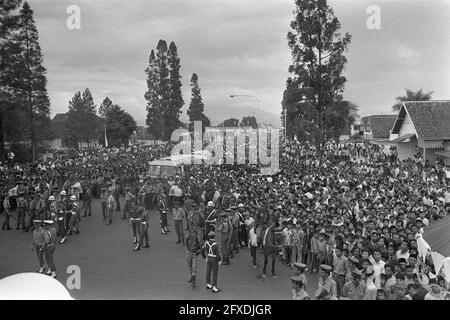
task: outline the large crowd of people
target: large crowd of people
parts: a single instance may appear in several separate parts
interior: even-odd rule
[[[142,239],[145,234],[146,212],[153,209],[160,210],[161,234],[167,234],[167,215],[171,214],[178,244],[186,246],[191,285],[195,286],[196,268],[195,256],[200,252],[208,259],[208,272],[213,273],[213,281],[206,286],[218,293],[217,279],[218,265],[232,264],[234,255],[243,254],[241,249],[248,248],[255,268],[262,263],[262,277],[266,277],[268,263],[272,278],[278,277],[276,271],[280,266],[293,269],[292,294],[293,299],[438,300],[450,299],[449,281],[442,270],[436,270],[422,237],[425,227],[450,215],[450,168],[439,162],[433,164],[416,159],[399,161],[392,154],[386,155],[360,145],[348,148],[329,143],[319,152],[313,145],[291,141],[283,144],[280,150],[280,171],[272,176],[259,175],[257,166],[239,165],[223,165],[217,166],[197,165],[185,166],[184,174],[171,178],[147,177],[148,162],[170,154],[171,145],[132,148],[128,150],[111,149],[75,151],[69,154],[56,154],[54,159],[32,164],[15,164],[10,161],[1,166],[0,183],[3,188],[4,229],[9,230],[11,223],[25,232],[49,229],[46,225],[54,224],[61,243],[66,242],[66,237],[80,232],[78,224],[82,214],[89,215],[91,198],[101,198],[103,215],[106,222],[111,222],[111,210],[123,211],[123,218],[137,220],[133,232],[136,251],[145,245]],[[309,273],[318,273],[319,284],[307,283]],[[32,226],[35,220],[44,222],[42,227]],[[124,208],[120,210],[120,199],[124,199]],[[58,224],[59,210],[63,219]],[[48,274],[55,274],[53,265]],[[311,287],[315,293],[310,298]]]

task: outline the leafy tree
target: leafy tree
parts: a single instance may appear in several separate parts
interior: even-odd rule
[[[99,116],[104,119],[106,118],[106,115],[109,110],[111,110],[112,106],[113,106],[112,101],[108,98],[110,97],[106,97],[102,102],[99,108]]]
[[[257,121],[255,117],[253,116],[245,116],[247,117],[243,117],[240,123],[240,126],[243,127],[251,127],[255,129],[259,128],[258,127]]]
[[[328,5],[326,0],[296,0],[295,18],[291,23],[292,30],[287,35],[288,43],[292,57],[292,64],[289,68],[290,76],[287,81],[282,103],[283,114],[286,109],[286,119],[287,134],[290,138],[296,135],[301,138],[313,141],[319,146],[332,134],[332,129],[326,126],[335,119],[336,113],[342,112],[345,116],[345,110],[341,110],[342,102],[342,93],[346,79],[342,74],[347,60],[343,54],[351,40],[351,36],[347,32],[343,37],[339,32],[341,26],[333,11]]]
[[[18,24],[18,30],[14,37],[16,42],[20,47],[20,52],[15,58],[15,78],[12,85],[16,91],[16,95],[26,110],[26,117],[22,120],[28,123],[28,133],[32,149],[32,157],[34,161],[36,144],[48,134],[50,109],[50,101],[48,96],[46,87],[47,83],[46,74],[46,70],[43,64],[43,58],[39,44],[38,33],[33,16],[33,11],[26,1],[19,13]]]
[[[14,62],[17,54],[20,53],[20,47],[14,39],[14,34],[17,30],[18,26],[18,17],[17,10],[21,4],[22,0],[12,0],[8,1],[3,1],[0,7],[0,159],[2,162],[5,158],[5,139],[11,142],[15,139],[19,139],[21,119],[16,112],[19,108],[17,104],[16,97],[12,88],[12,82],[15,76],[15,67],[19,66]]]
[[[218,125],[221,127],[239,127],[239,120],[235,118],[230,118],[225,120],[220,124]]]
[[[196,73],[193,73],[191,79],[191,101],[188,111],[187,109],[187,114],[189,117],[190,124],[189,125],[189,130],[193,132],[194,121],[202,121],[202,130],[204,131],[206,127],[210,127],[210,121],[208,117],[204,113],[204,105],[202,101],[201,91],[198,82],[198,77]]]
[[[66,129],[63,141],[69,146],[78,149],[79,143],[84,142],[91,143],[89,142],[98,136],[98,132],[102,131],[103,127],[100,122],[100,118],[96,114],[96,109],[91,92],[87,87],[83,93],[77,92],[69,103],[69,107],[68,116],[65,125]]]
[[[168,53],[169,79],[170,80],[169,107],[165,113],[165,125],[167,128],[168,137],[166,134],[166,139],[170,139],[170,135],[174,130],[179,128],[182,124],[179,118],[184,102],[182,95],[182,87],[180,71],[181,66],[180,59],[178,55],[177,48],[174,42],[172,41],[169,46]]]
[[[132,116],[124,110],[115,104],[111,104],[111,106],[107,108],[105,115],[106,125],[106,132],[109,146],[116,146],[118,147],[122,145],[128,146],[129,139],[134,130],[136,130],[136,123]],[[99,136],[99,141],[104,144],[104,132],[102,131]]]
[[[158,68],[158,64],[154,50],[152,50],[149,57],[149,64],[145,71],[147,75],[147,90],[144,97],[147,101],[147,107],[146,105],[147,112],[146,123],[148,127],[148,131],[153,137],[157,139],[161,138],[161,134],[163,126],[162,113],[159,101],[159,91],[158,87],[159,81]]]
[[[422,88],[421,90],[415,91],[409,89],[405,89],[406,93],[405,95],[401,96],[399,96],[395,98],[397,102],[396,104],[392,106],[392,110],[396,112],[398,112],[401,107],[403,102],[406,101],[428,101],[432,99],[432,94],[435,92],[430,92],[424,93]]]

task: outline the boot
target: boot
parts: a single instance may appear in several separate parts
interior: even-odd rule
[[[212,289],[212,292],[215,293],[222,291],[220,290],[222,289],[218,289],[218,288],[214,286]]]
[[[191,276],[189,281],[188,279],[188,283],[192,283],[194,277],[192,276]]]
[[[133,250],[136,251],[140,250],[140,244],[138,243]]]
[[[192,280],[191,287],[194,288],[196,287],[195,278],[195,276],[192,276]]]
[[[136,237],[132,238],[134,239],[133,242],[133,244],[136,244],[137,242],[137,238]]]

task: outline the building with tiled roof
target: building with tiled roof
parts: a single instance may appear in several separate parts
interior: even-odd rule
[[[415,154],[420,154],[423,159],[427,159],[434,163],[437,159],[441,159],[445,162],[450,163],[450,100],[444,101],[419,101],[403,102],[403,103],[398,113],[392,128],[392,133],[398,134],[398,138],[392,141],[397,144],[398,152],[398,156],[400,160],[414,157]]]

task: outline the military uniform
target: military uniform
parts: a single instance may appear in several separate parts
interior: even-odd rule
[[[211,290],[215,293],[221,291],[217,287],[217,282],[219,265],[220,257],[218,248],[216,243],[214,239],[214,232],[210,232],[208,235],[209,239],[204,244],[202,248],[202,257],[206,259],[207,266],[206,271],[206,288]]]
[[[70,212],[70,218],[68,227],[67,231],[67,235],[71,235],[72,231],[77,234],[81,233],[80,232],[79,227],[79,223],[81,219],[80,214],[80,210],[79,205],[76,201],[76,197],[75,196],[71,196],[71,202],[70,209],[69,214]]]
[[[105,217],[106,221],[106,225],[108,225],[112,223],[112,218],[114,203],[115,201],[113,195],[108,191],[106,207],[106,215]]]
[[[130,191],[131,188],[127,186],[125,189],[125,198],[124,211],[122,219],[127,219],[128,215],[129,217],[130,209],[130,201],[134,199],[135,199],[135,195]]]
[[[221,238],[222,256],[222,264],[227,265],[231,262],[229,262],[230,254],[230,243],[231,239],[230,235],[232,234],[232,226],[227,215],[227,212],[221,212],[220,217],[221,215],[221,218],[217,230],[220,234]]]
[[[309,295],[304,289],[306,286],[304,282],[303,283],[303,278],[299,276],[294,276],[290,278],[293,283],[292,294],[292,295],[293,300],[308,300],[310,299]]]
[[[317,292],[322,295],[323,290],[321,289],[326,289],[326,290],[332,297],[335,301],[337,298],[337,286],[336,282],[332,279],[331,274],[332,267],[328,265],[320,265],[320,270],[321,270],[325,273],[326,277],[319,277],[319,280]]]
[[[32,249],[36,250],[40,268],[38,272],[44,273],[45,267],[45,263],[47,264],[49,271],[48,269],[47,275],[49,275],[56,279],[56,268],[53,256],[55,251],[56,243],[56,230],[53,225],[53,221],[49,220],[42,221],[40,220],[35,220],[35,224],[36,226],[33,232],[33,244]],[[36,225],[40,223],[40,226]]]
[[[164,194],[160,194],[160,196],[158,200],[158,208],[160,212],[160,219],[161,233],[163,234],[167,234],[169,231],[167,227],[168,224],[167,219],[167,212],[168,208],[167,207],[167,203]]]
[[[65,242],[66,242],[66,232],[67,234],[66,225],[66,208],[67,210],[65,203],[62,201],[58,201],[57,203],[56,201],[57,209],[56,217],[57,225],[56,223],[57,231],[57,235],[61,238],[60,242],[61,244]]]
[[[141,212],[140,217],[141,233],[141,237],[140,241],[139,246],[143,246],[144,248],[148,248],[149,246],[149,235],[148,231],[149,225],[149,213],[143,206],[139,206],[138,210]],[[145,246],[144,244],[145,241]]]
[[[133,244],[137,244],[140,243],[141,239],[141,235],[140,220],[141,210],[138,209],[133,200],[133,202],[130,202],[130,207],[129,211],[130,217],[130,224],[132,229],[133,237]]]
[[[217,218],[217,211],[214,207],[214,205],[212,202],[208,202],[207,209],[206,208],[205,231],[205,237],[203,238],[206,238],[208,233],[212,231],[214,232]]]
[[[195,279],[196,281],[197,267],[197,257],[200,252],[200,241],[198,236],[195,232],[191,232],[186,239],[186,254],[187,266],[189,270],[191,276],[189,281],[187,282],[191,283],[192,287],[196,287]]]
[[[28,202],[24,197],[22,193],[17,200],[18,204],[17,209],[17,223],[16,230],[19,230],[20,228],[25,229],[25,216],[28,209]]]

